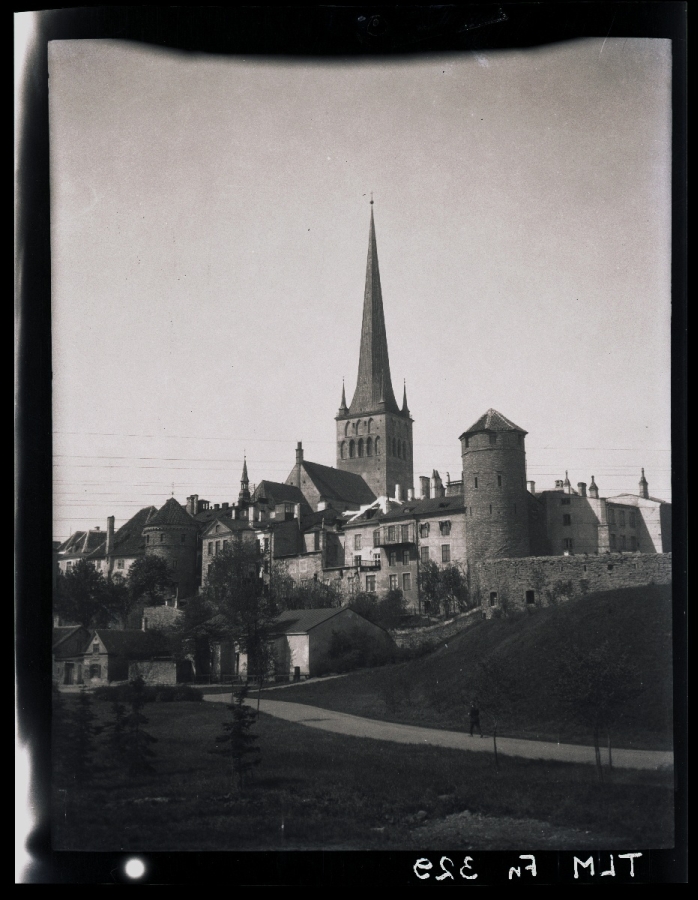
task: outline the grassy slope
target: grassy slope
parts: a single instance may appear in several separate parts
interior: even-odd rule
[[[592,767],[506,759],[497,773],[491,755],[427,747],[416,747],[336,735],[262,716],[257,726],[262,757],[254,782],[243,795],[231,794],[228,760],[211,752],[228,711],[221,703],[150,703],[145,709],[148,731],[158,738],[155,774],[129,780],[108,765],[102,751],[96,755],[102,765],[89,787],[55,785],[54,845],[55,849],[112,850],[395,849],[431,849],[409,832],[408,817],[423,809],[431,819],[468,809],[474,813],[546,821],[560,830],[560,849],[575,849],[565,829],[574,828],[593,845],[609,849],[632,846],[668,847],[673,843],[673,778],[667,773],[614,771],[601,786]],[[495,836],[466,849],[502,849],[501,836]],[[520,840],[527,850],[537,849],[523,822]],[[94,704],[102,719],[111,716],[111,704]]]
[[[564,721],[566,713],[551,693],[551,679],[546,666],[559,629],[572,628],[580,641],[592,644],[608,639],[619,651],[630,651],[642,673],[643,692],[619,719],[611,737],[616,746],[658,749],[672,748],[671,589],[668,585],[597,593],[562,605],[503,619],[481,620],[432,653],[411,662],[360,672],[343,678],[292,687],[267,693],[276,700],[293,701],[390,721],[459,730],[467,727],[471,679],[479,661],[500,657],[520,683],[527,685],[527,698],[500,725],[500,733],[512,736],[591,743],[591,736],[582,729]],[[483,729],[488,729],[486,710],[482,710]]]

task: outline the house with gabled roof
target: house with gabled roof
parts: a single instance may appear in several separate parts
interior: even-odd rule
[[[296,452],[296,463],[286,480],[286,485],[293,485],[300,490],[313,510],[320,510],[329,506],[337,511],[358,510],[362,505],[371,504],[377,497],[360,474],[345,471],[305,460],[302,445],[299,441]]]
[[[131,629],[125,630],[97,629],[92,631],[83,649],[83,673],[85,682],[92,686],[97,686],[130,680],[139,675],[149,684],[173,684],[177,682],[177,666],[168,636],[160,631]]]
[[[53,627],[52,644],[52,655],[53,671],[52,678],[55,683],[64,685],[83,684],[83,662],[84,650],[90,635],[89,630],[81,625],[72,625],[70,626],[57,626]]]

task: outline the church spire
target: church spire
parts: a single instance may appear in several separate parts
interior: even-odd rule
[[[250,499],[248,472],[246,462],[246,457],[244,457],[243,468],[241,478],[241,488],[239,494],[239,499]]]
[[[349,411],[353,415],[377,410],[381,404],[381,396],[386,411],[399,413],[393,391],[390,374],[386,332],[382,300],[373,211],[373,200],[371,200],[371,211],[362,328],[357,386]]]
[[[346,402],[346,398],[344,381],[343,379],[342,390],[342,394],[341,401],[339,409],[339,415],[342,416],[347,414],[348,410]]]
[[[403,398],[402,409],[401,411],[403,415],[409,416],[409,411],[407,403],[406,394],[406,378],[403,383]]]

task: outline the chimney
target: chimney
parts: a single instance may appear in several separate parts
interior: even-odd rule
[[[220,507],[221,506],[217,503],[214,503],[214,510],[218,510]]]
[[[556,481],[555,479],[555,489],[558,490],[562,490],[563,488],[563,482],[561,479],[557,479]]]
[[[599,496],[598,491],[598,487],[595,482],[593,474],[591,480],[589,487],[589,497],[597,500]]]
[[[402,487],[400,484],[396,484],[395,487],[395,500],[397,501],[401,501],[403,500],[402,491]]]
[[[430,482],[428,476],[419,476],[420,488],[420,499],[424,500],[430,498]]]
[[[195,516],[198,514],[199,508],[199,495],[192,495],[187,497],[186,504],[186,510],[190,515]]]
[[[586,491],[587,487],[586,483],[582,482],[578,482],[577,487],[578,493],[580,497],[586,497]]]
[[[407,500],[409,501],[413,501],[414,499],[414,488],[408,488],[407,491]]]
[[[228,509],[229,507],[229,502],[224,502],[221,504],[222,508],[223,509]]]
[[[571,484],[569,480],[567,470],[566,473],[565,478],[563,484],[563,489],[565,493],[570,494],[571,494],[572,489],[571,488]]]
[[[111,516],[107,518],[106,555],[107,556],[111,555],[113,551],[114,539],[114,529],[115,517]]]
[[[528,491],[532,494],[535,494],[535,481],[531,480],[530,480],[526,482]]]

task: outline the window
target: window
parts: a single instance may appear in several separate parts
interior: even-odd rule
[[[614,525],[615,523],[615,512],[613,508],[609,508],[608,511],[608,523]]]
[[[497,483],[498,487],[501,487],[502,485],[502,477],[501,475],[497,475]]]
[[[380,455],[380,438],[376,437],[374,446],[375,454],[376,456]]]
[[[369,437],[366,442],[366,456],[371,457],[373,454],[373,443],[372,438]]]
[[[373,430],[373,420],[374,419],[370,418],[367,423],[367,431],[370,435],[371,434]]]
[[[420,548],[420,557],[422,563],[427,563],[430,558],[430,551],[428,546],[424,546]]]
[[[208,544],[208,555],[211,556],[213,555],[213,544],[214,543],[210,542]]]
[[[527,605],[535,605],[535,592],[532,590],[525,590],[525,601]]]
[[[562,521],[563,526],[570,526],[571,524],[571,515],[569,514],[563,514],[563,523]]]
[[[89,668],[89,677],[92,678],[97,678],[97,679],[101,678],[101,665],[97,664],[92,664]]]
[[[489,437],[489,441],[490,445],[495,445],[497,442],[497,435],[495,434],[490,434]]]
[[[363,457],[364,453],[364,442],[362,437],[358,441],[358,457]]]
[[[450,562],[451,558],[450,551],[450,545],[446,544],[442,546],[442,562]]]
[[[216,541],[215,544],[215,550],[216,554],[218,554],[220,550],[220,541]]]
[[[350,458],[354,458],[355,454],[355,443],[352,439],[349,443],[349,456]]]
[[[561,505],[570,505],[571,501],[569,497],[567,497],[561,499]]]
[[[619,540],[620,545],[619,548],[622,552],[626,550],[626,539],[625,535],[620,535]]]
[[[635,536],[634,535],[630,537],[630,548],[633,552],[637,550],[637,541]]]
[[[492,514],[492,504],[489,504],[489,514]]]
[[[403,573],[402,583],[403,581],[402,587],[403,591],[411,591],[411,573]]]
[[[402,458],[402,442],[399,440],[397,440],[397,454],[398,458]]]
[[[396,538],[396,535],[395,526],[388,526],[388,541],[390,542],[394,542]]]
[[[150,542],[150,534],[146,535],[146,544],[149,544]]]
[[[186,539],[186,534],[184,533],[182,534],[181,535],[181,543],[185,543]]]
[[[164,542],[164,537],[165,537],[164,533],[160,533],[160,541],[161,543]]]
[[[375,529],[373,532],[373,546],[375,547],[379,547],[380,545],[380,529]]]
[[[469,448],[469,438],[467,435],[464,440],[465,444],[464,444],[466,449]]]
[[[634,512],[630,512],[629,515],[629,523],[630,527],[636,527],[636,516]]]
[[[491,591],[489,597],[490,606],[493,607],[497,605],[498,597],[498,595],[496,591]]]
[[[477,489],[478,487],[478,478],[476,475],[474,478],[474,488]]]
[[[409,542],[410,534],[409,525],[401,525],[401,538],[402,542]]]
[[[573,539],[567,538],[563,540],[563,546],[565,550],[570,551],[573,549]]]
[[[366,591],[370,593],[375,592],[376,588],[376,575],[366,575]]]
[[[374,552],[373,555],[373,564],[376,566],[380,567],[381,556],[380,551],[378,552]]]
[[[92,648],[92,652],[96,654],[97,652],[98,654],[100,650],[100,646],[99,642],[94,642]]]
[[[619,512],[619,525],[623,527],[625,526],[625,511],[621,510]]]
[[[353,564],[356,568],[356,566],[360,566],[362,561],[362,557],[361,554],[355,554],[353,557]]]
[[[397,553],[394,551],[392,551],[389,556],[389,565],[392,566],[396,566],[397,564]]]
[[[389,575],[389,590],[398,590],[398,577],[395,573],[395,575]]]
[[[409,550],[405,550],[403,553],[403,560],[402,558],[403,565],[409,565],[410,561],[410,554]]]
[[[346,456],[346,443],[343,441],[340,445],[340,458],[345,460]]]
[[[614,534],[610,534],[610,547],[611,551],[616,549],[616,535]]]
[[[215,527],[215,533],[219,533],[220,528],[219,524],[216,524]]]
[[[117,568],[119,569],[123,569],[124,567],[124,560],[122,559],[118,559],[117,562]]]
[[[362,549],[362,535],[360,534],[355,534],[354,537],[354,550],[358,550]]]
[[[440,535],[445,536],[450,535],[451,531],[451,521],[445,521],[443,522],[439,522]]]
[[[425,523],[421,523],[419,527],[420,531],[420,537],[425,538],[429,536],[429,522]]]

